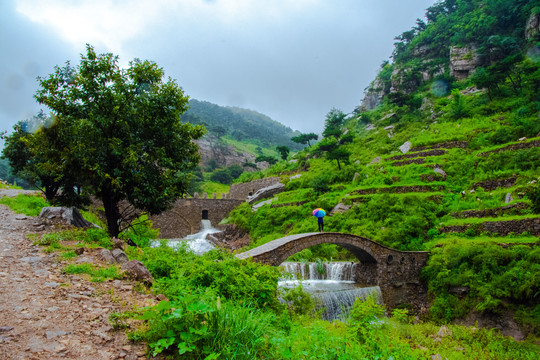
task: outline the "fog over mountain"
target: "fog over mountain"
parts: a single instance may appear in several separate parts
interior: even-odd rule
[[[375,76],[380,65],[392,52],[393,38],[414,25],[416,18],[423,18],[425,9],[436,1],[432,0],[402,1],[398,0],[364,1],[275,0],[271,1],[225,0],[206,1],[200,0],[171,1],[167,0],[118,2],[104,0],[82,1],[54,0],[2,0],[0,7],[0,131],[11,129],[16,122],[36,114],[41,107],[32,99],[37,87],[36,76],[45,76],[53,71],[53,67],[69,60],[76,66],[87,43],[93,44],[98,52],[112,52],[120,56],[120,62],[124,65],[134,58],[153,60],[165,69],[167,75],[177,80],[190,97],[224,106],[235,106],[255,110],[296,130],[307,132],[322,130],[325,115],[333,106],[350,113],[360,102],[364,89]]]

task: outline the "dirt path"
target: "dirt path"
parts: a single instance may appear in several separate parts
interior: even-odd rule
[[[62,266],[56,254],[47,254],[41,251],[40,247],[33,245],[26,235],[42,228],[38,219],[14,213],[4,206],[0,204],[0,359],[93,359],[145,359],[144,345],[128,343],[123,332],[113,330],[108,321],[110,312],[129,308],[134,303],[153,303],[154,296],[135,292],[131,283],[118,280],[101,283],[92,283],[76,275],[65,275],[61,273]],[[76,261],[88,261],[93,259],[81,257]],[[0,197],[7,194],[0,191]]]

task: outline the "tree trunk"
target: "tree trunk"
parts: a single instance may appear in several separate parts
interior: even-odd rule
[[[340,170],[341,170],[340,162],[339,159],[336,159],[339,171]]]
[[[118,207],[118,201],[115,196],[113,192],[109,190],[103,190],[101,194],[101,199],[104,206],[107,223],[108,232],[111,237],[118,237],[119,233],[119,228],[120,213]]]

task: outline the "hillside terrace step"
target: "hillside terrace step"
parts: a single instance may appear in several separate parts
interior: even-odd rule
[[[521,213],[526,210],[530,207],[527,203],[514,203],[516,204],[506,205],[506,206],[489,209],[477,210],[468,210],[460,212],[455,212],[450,215],[456,218],[473,218],[494,217],[498,217],[504,214],[517,214]]]
[[[347,197],[342,199],[342,201],[349,201],[353,203],[365,203],[370,201],[372,197],[369,195],[364,195],[366,196]],[[439,203],[442,201],[443,197],[442,195],[431,195],[425,197],[424,200],[429,201],[436,202],[434,203]],[[416,194],[414,193],[404,193],[407,194]]]
[[[424,146],[414,147],[409,151],[414,152],[429,150],[436,149],[442,149],[463,148],[467,148],[469,144],[465,141],[449,141],[451,142],[446,142],[429,145]]]
[[[491,191],[497,189],[495,188],[503,187],[508,188],[513,187],[517,179],[517,175],[510,178],[500,179],[487,180],[476,183],[471,188],[476,190],[476,189],[480,187],[481,187],[486,191]]]
[[[379,193],[395,193],[424,192],[422,193],[431,192],[442,191],[446,188],[442,185],[414,185],[410,186],[401,186],[385,187],[377,188],[359,189],[355,190],[348,195],[356,194],[361,195],[365,195]]]
[[[400,155],[394,156],[386,159],[387,161],[390,160],[399,160],[415,158],[420,157],[436,156],[440,156],[445,154],[448,152],[445,150],[428,150],[430,151],[425,151],[421,152],[411,153]]]
[[[540,217],[526,217],[528,218],[510,220],[488,221],[474,224],[452,225],[443,226],[438,229],[442,233],[463,233],[470,229],[475,229],[478,233],[483,232],[487,232],[491,234],[497,234],[500,236],[505,236],[511,233],[519,234],[521,233],[528,232],[532,235],[540,235]]]
[[[413,164],[425,164],[426,161],[425,158],[416,158],[416,159],[400,161],[397,161],[390,164],[393,166],[397,166],[395,167],[402,166]]]
[[[524,142],[511,144],[504,147],[484,152],[477,154],[477,156],[482,157],[489,154],[507,151],[513,151],[526,148],[540,147],[540,139],[536,139],[538,140],[533,140],[528,142]]]

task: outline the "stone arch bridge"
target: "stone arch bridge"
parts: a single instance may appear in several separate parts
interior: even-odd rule
[[[351,234],[326,232],[328,233],[311,233],[292,235],[272,241],[243,253],[235,255],[241,259],[253,258],[253,260],[267,265],[278,266],[295,253],[310,247],[324,243],[335,244],[348,250],[359,260],[355,278],[357,283],[367,286],[379,286],[383,295],[383,299],[387,308],[394,308],[400,305],[408,305],[416,312],[425,310],[427,306],[427,289],[425,285],[420,279],[420,272],[425,265],[429,256],[429,252],[417,251],[401,251],[389,248],[366,238]]]

